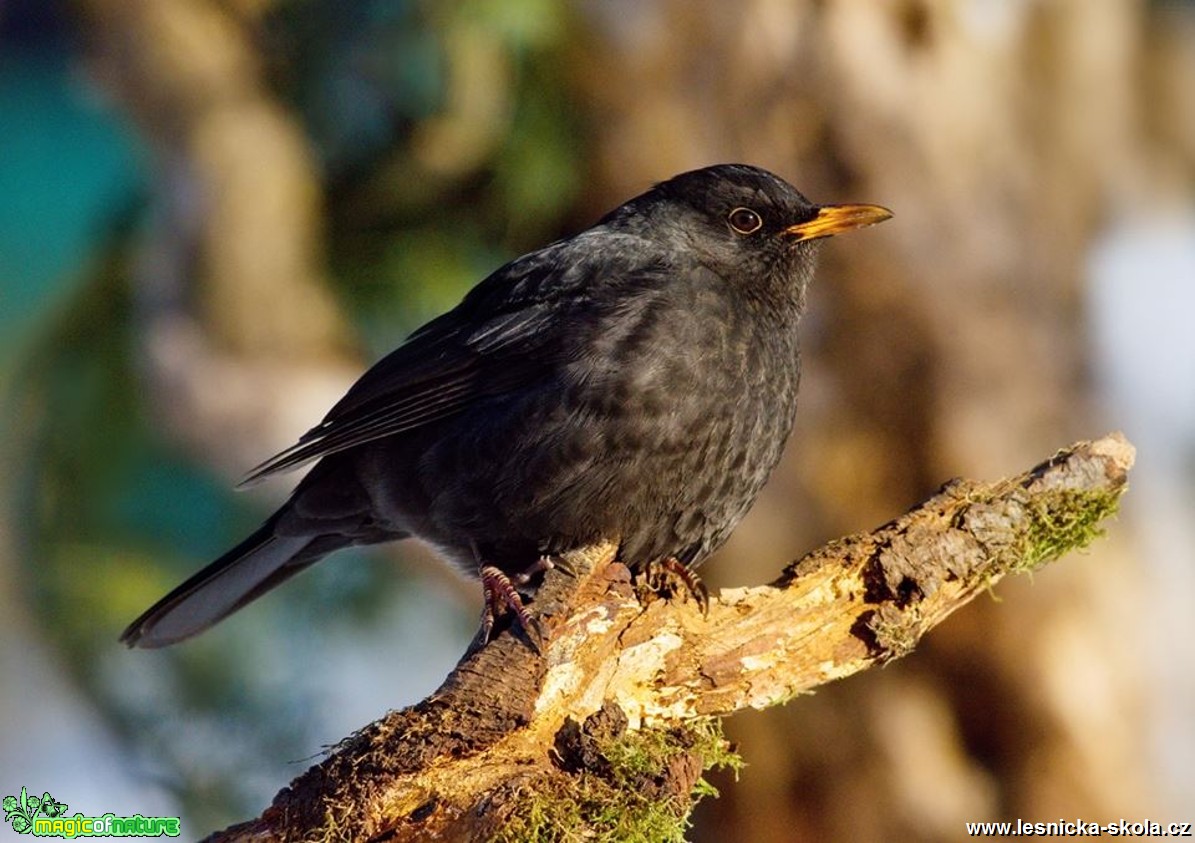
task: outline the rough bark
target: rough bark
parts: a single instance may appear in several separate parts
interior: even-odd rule
[[[749,708],[764,708],[909,652],[925,632],[1009,573],[1030,571],[1099,536],[1099,523],[1115,511],[1135,450],[1119,433],[1077,444],[1019,476],[994,483],[954,480],[916,508],[873,531],[837,540],[795,561],[770,585],[721,590],[704,617],[691,601],[653,599],[615,559],[614,545],[586,548],[566,559],[571,572],[550,571],[531,606],[541,632],[538,647],[508,630],[485,647],[466,656],[437,692],[417,706],[391,713],[352,736],[278,795],[261,817],[212,836],[211,841],[342,839],[416,840],[565,839],[563,832],[592,834],[584,839],[680,839],[703,769],[730,755],[711,719]]]

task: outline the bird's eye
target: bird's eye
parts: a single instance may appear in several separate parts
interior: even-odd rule
[[[727,219],[732,229],[739,234],[744,235],[751,234],[761,228],[763,221],[759,214],[748,208],[739,207],[730,212]]]

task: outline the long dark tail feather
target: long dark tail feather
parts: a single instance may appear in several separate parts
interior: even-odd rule
[[[158,648],[179,642],[204,631],[320,559],[334,548],[317,536],[279,537],[274,534],[274,519],[272,519],[241,543],[174,589],[135,620],[122,634],[120,640],[130,647]],[[312,544],[324,545],[313,552]]]

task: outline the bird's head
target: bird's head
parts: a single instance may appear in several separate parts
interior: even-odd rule
[[[662,183],[613,212],[607,219],[636,229],[639,234],[661,241],[691,255],[727,280],[741,279],[747,284],[796,286],[800,300],[812,271],[816,240],[884,221],[893,215],[886,208],[867,204],[816,205],[784,180],[759,167],[728,163],[683,173]]]

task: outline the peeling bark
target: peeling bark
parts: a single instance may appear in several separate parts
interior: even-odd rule
[[[1077,444],[1021,475],[994,483],[954,481],[916,508],[869,533],[836,540],[793,563],[770,585],[722,590],[703,617],[692,602],[647,599],[609,545],[584,548],[566,559],[574,574],[550,571],[530,608],[544,632],[540,653],[509,630],[463,660],[435,694],[416,706],[389,714],[342,742],[331,755],[282,790],[261,817],[212,836],[211,841],[330,839],[441,840],[550,839],[553,823],[588,824],[593,839],[619,839],[603,822],[633,821],[652,831],[642,839],[680,839],[702,770],[727,755],[712,718],[787,701],[798,694],[908,653],[925,632],[1007,574],[1031,570],[1093,540],[1124,490],[1135,450],[1119,433]]]

